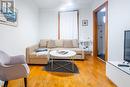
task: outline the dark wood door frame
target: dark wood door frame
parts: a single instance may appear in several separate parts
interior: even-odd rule
[[[106,2],[97,8],[93,11],[93,57],[94,55],[97,59],[98,49],[98,36],[97,38],[98,34],[98,27],[97,24],[98,26],[97,21],[97,12],[101,10],[102,8],[106,7],[106,17],[105,30],[105,61],[109,60],[108,59],[108,1],[106,1]]]

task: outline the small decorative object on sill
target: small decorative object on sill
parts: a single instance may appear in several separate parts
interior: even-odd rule
[[[91,45],[92,47],[92,42],[89,37],[87,41],[81,41],[80,43],[80,47],[83,49],[90,51],[92,50]]]
[[[82,26],[88,26],[88,20],[82,20]]]
[[[86,41],[82,41],[81,40],[80,45],[82,49],[86,49]]]

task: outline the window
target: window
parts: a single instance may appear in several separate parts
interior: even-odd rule
[[[78,39],[78,11],[71,11],[67,12],[60,12],[59,15],[60,13],[59,17],[60,15],[60,19],[59,22],[60,20],[59,25],[60,23],[59,30],[60,28],[59,32],[59,35],[60,39]]]
[[[106,23],[106,16],[103,16],[103,22]]]

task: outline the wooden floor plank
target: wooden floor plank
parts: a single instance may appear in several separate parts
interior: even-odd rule
[[[100,60],[99,60],[96,58],[89,56],[87,56],[87,60],[83,61],[75,61],[75,63],[77,66],[79,70],[79,74],[65,73],[56,73],[48,72],[43,69],[43,66],[35,65],[30,65],[30,70],[31,70],[30,74],[28,78],[28,87],[117,87],[106,77],[105,72],[106,74],[105,69],[106,69],[105,67],[105,63],[104,63]],[[24,87],[24,81],[23,79],[19,79],[17,80],[9,81],[9,83],[8,87]]]

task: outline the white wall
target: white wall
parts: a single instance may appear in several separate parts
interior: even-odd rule
[[[31,45],[37,42],[38,38],[38,24],[39,20],[38,9],[35,4],[34,5],[31,1],[27,0],[15,0],[16,2],[16,7],[18,10],[18,26],[16,27],[9,26],[0,24],[0,50],[2,50],[6,52],[11,55],[25,54],[25,49],[26,47]]]
[[[109,60],[123,60],[124,39],[124,30],[126,30],[130,29],[130,9],[129,11],[130,5],[129,6],[130,0],[124,0],[126,1],[120,0],[109,0],[109,24],[108,23],[109,27]]]
[[[130,1],[128,0],[122,1],[124,0],[109,0],[108,3],[108,27],[109,25],[108,30],[108,56],[110,62],[112,60],[115,61],[113,60],[118,61],[123,60],[124,42],[124,30],[126,30],[130,29],[130,20],[129,16],[130,14],[130,10],[129,12],[130,4],[129,6]],[[92,6],[92,8],[93,10],[105,2],[104,0],[95,0]]]
[[[40,25],[39,38],[42,39],[57,39],[58,37],[58,11],[54,9],[40,9],[39,13],[40,15]]]
[[[92,9],[91,7],[92,11],[99,7],[101,5],[106,1],[108,0],[93,0],[92,5]]]
[[[92,22],[91,24],[92,20],[91,22],[92,19],[91,6],[86,6],[86,8],[83,8],[79,10],[79,40],[84,41],[86,41],[91,40],[91,42],[93,38],[92,37],[93,33],[92,35]],[[88,26],[82,26],[82,20],[88,20]]]
[[[58,11],[55,9],[40,9],[40,34],[39,38],[42,39],[57,39],[58,37]],[[91,28],[92,30],[91,26],[92,24],[90,23],[91,17],[92,19],[90,9],[92,7],[86,8],[88,7],[84,8],[83,8],[79,10],[79,18],[80,16],[79,21],[79,37],[81,41],[85,41],[89,39],[92,39],[92,33]],[[86,20],[87,19],[88,21],[88,26],[82,26],[82,20]]]

